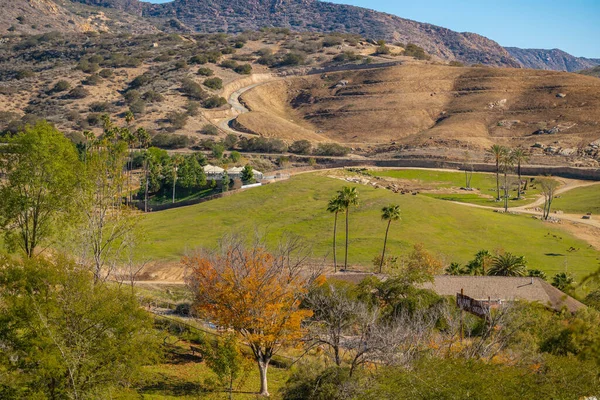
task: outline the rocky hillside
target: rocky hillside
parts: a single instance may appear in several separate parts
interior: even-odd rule
[[[600,64],[600,59],[591,59],[573,56],[559,49],[546,50],[542,49],[523,49],[512,47],[505,48],[519,63],[523,68],[563,71],[573,72],[591,68]]]
[[[78,0],[79,2],[96,6],[106,6],[131,12],[153,19],[158,23],[162,23],[165,30],[207,32],[241,32],[245,30],[256,30],[266,26],[273,26],[287,28],[297,31],[328,32],[340,32],[357,34],[367,38],[382,39],[392,42],[413,43],[423,47],[427,52],[444,60],[458,60],[472,64],[480,63],[489,65],[519,67],[518,63],[499,44],[482,36],[471,33],[460,33],[429,24],[412,21],[388,14],[352,6],[328,3],[315,0],[177,0],[164,4],[154,4],[142,3],[136,0]]]
[[[124,13],[115,7],[101,8],[64,0],[9,0],[10,7],[3,7],[0,16],[0,35],[15,34],[28,34],[33,35],[51,32],[97,32],[102,31],[113,32],[150,33],[159,31],[147,20],[130,12]],[[98,5],[104,6],[113,5],[107,1],[97,1]],[[123,3],[135,6],[141,4],[136,0]]]

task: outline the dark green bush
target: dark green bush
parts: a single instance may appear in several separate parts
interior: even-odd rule
[[[319,143],[317,147],[314,151],[315,155],[326,156],[344,156],[349,153],[350,149],[339,144],[335,143]]]
[[[200,67],[197,72],[198,75],[205,76],[212,76],[214,73],[212,69],[204,67]]]
[[[213,77],[215,78],[209,78],[205,80],[204,79],[203,85],[211,89],[218,90],[223,88],[223,80],[217,77]]]
[[[227,104],[227,100],[225,98],[217,96],[211,96],[203,102],[203,107],[208,109],[217,108]]]
[[[235,67],[234,70],[236,73],[246,75],[250,75],[252,71],[252,66],[249,64],[243,64]]]

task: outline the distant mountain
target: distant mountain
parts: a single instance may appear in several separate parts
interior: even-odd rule
[[[506,49],[520,64],[523,68],[574,72],[595,67],[600,64],[600,59],[591,59],[573,56],[559,49],[546,50],[542,49],[523,49],[512,47],[506,47]]]

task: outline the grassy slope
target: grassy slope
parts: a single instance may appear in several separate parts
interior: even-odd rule
[[[432,185],[436,188],[460,188],[466,185],[464,172],[452,172],[412,169],[401,170],[373,171],[371,175],[401,179],[417,180]],[[498,207],[502,207],[503,204],[495,201],[496,191],[496,178],[495,174],[485,173],[473,173],[471,181],[471,187],[479,190],[482,195],[491,196],[493,198],[483,197],[475,193],[467,192],[463,194],[428,194],[428,196],[441,199]],[[538,187],[532,188],[530,187],[527,191],[522,200],[517,201],[513,200],[509,200],[509,207],[520,206],[530,203],[536,199],[540,192]],[[510,192],[512,199],[517,197],[516,185],[512,185],[513,190]],[[503,182],[503,175],[500,175],[500,185],[502,188]],[[518,180],[513,175],[513,181]],[[501,196],[504,194],[501,188]]]
[[[360,186],[361,208],[351,210],[350,243],[349,259],[352,264],[370,265],[372,258],[380,252],[386,223],[380,220],[380,208],[390,203],[398,203],[402,210],[402,220],[391,227],[387,254],[404,254],[416,243],[421,242],[430,250],[443,257],[445,261],[467,262],[479,249],[503,249],[526,257],[530,267],[542,269],[551,274],[564,270],[565,257],[567,253],[569,270],[579,276],[596,268],[599,254],[582,241],[574,238],[554,225],[543,223],[530,217],[500,214],[453,204],[424,196],[398,195],[386,190]],[[141,249],[144,255],[155,259],[178,260],[186,251],[202,246],[214,246],[221,235],[234,231],[253,232],[255,228],[268,233],[268,238],[273,241],[284,231],[290,231],[305,238],[312,245],[315,258],[322,258],[330,254],[333,216],[325,211],[328,199],[346,183],[314,174],[306,174],[294,177],[288,181],[253,189],[234,196],[197,205],[147,215],[143,223],[148,231],[148,237]],[[343,217],[339,219],[338,260],[343,258]],[[578,252],[566,253],[569,247],[579,248]]]
[[[600,185],[591,186],[574,189],[561,195],[553,201],[552,206],[555,210],[561,210],[567,213],[586,213],[590,212],[594,214],[600,214]]]

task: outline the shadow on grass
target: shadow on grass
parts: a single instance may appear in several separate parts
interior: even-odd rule
[[[144,394],[154,394],[159,393],[162,395],[182,396],[195,394],[206,393],[205,388],[200,383],[178,380],[171,377],[163,376],[163,380],[145,385],[139,388],[139,393]]]
[[[564,256],[564,254],[558,253],[546,253],[543,255],[554,257],[560,257]]]

